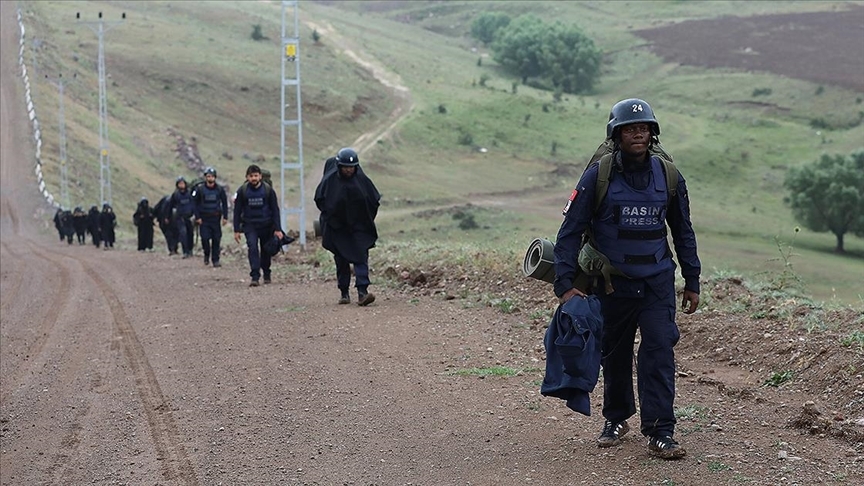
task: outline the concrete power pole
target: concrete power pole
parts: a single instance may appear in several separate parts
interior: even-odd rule
[[[64,108],[64,81],[60,73],[56,82],[45,76],[53,84],[58,87],[59,93],[59,107],[58,116],[60,155],[61,193],[61,200],[64,208],[70,208],[70,202],[68,186],[68,180],[66,146],[65,119]]]
[[[282,75],[280,112],[281,122],[281,139],[280,158],[281,164],[280,177],[282,228],[288,230],[287,220],[288,214],[299,214],[299,238],[301,249],[306,250],[306,230],[305,199],[303,158],[302,117],[299,41],[299,16],[297,0],[282,0],[281,57],[281,71]],[[287,170],[298,170],[299,186],[299,206],[290,206],[286,200],[285,175]],[[286,150],[286,130],[288,126],[296,128],[296,162],[286,162],[285,156]],[[293,118],[286,114],[286,87],[293,87],[294,104],[296,108],[296,114]],[[291,36],[287,36],[286,13],[287,8],[293,8],[293,31]],[[294,64],[293,76],[286,72],[288,63]]]
[[[99,130],[100,184],[100,199],[102,203],[107,202],[112,205],[110,164],[108,145],[107,110],[106,89],[104,55],[104,33],[125,21],[126,14],[122,13],[122,20],[105,22],[102,18],[102,12],[98,12],[98,21],[80,21],[80,13],[76,13],[77,21],[87,26],[96,33],[98,40],[98,65],[99,87]]]

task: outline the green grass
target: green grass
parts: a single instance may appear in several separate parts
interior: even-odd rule
[[[494,367],[460,369],[447,372],[446,374],[454,376],[478,376],[482,377],[491,376],[495,376],[508,377],[520,375],[526,373],[533,373],[543,371],[538,368],[529,368],[519,369],[507,367],[498,366]]]
[[[457,0],[449,2],[336,3],[300,2],[300,41],[306,178],[318,179],[322,160],[387,121],[397,102],[386,88],[353,60],[351,53],[380,67],[410,91],[413,108],[390,135],[360,156],[384,197],[379,219],[380,249],[395,250],[411,267],[445,262],[518,273],[526,246],[537,236],[553,239],[561,220],[560,212],[588,157],[602,139],[610,105],[634,92],[651,100],[662,126],[664,145],[671,151],[688,183],[704,275],[718,269],[769,281],[790,268],[778,255],[778,238],[784,247],[794,242],[790,266],[806,293],[818,300],[862,307],[861,276],[864,272],[864,239],[846,235],[846,255],[833,254],[834,236],[805,230],[792,237],[797,224],[784,204],[783,176],[788,168],[817,160],[822,153],[845,154],[862,147],[864,126],[828,131],[813,129],[809,122],[820,118],[843,124],[860,115],[862,93],[817,84],[768,74],[671,65],[647,51],[633,31],[690,19],[827,10],[840,2],[627,2],[628,21],[620,21],[620,2],[486,2],[483,10],[501,10],[514,17],[526,13],[579,26],[604,53],[603,77],[593,93],[553,100],[552,93],[522,85],[512,94],[513,76],[500,69],[483,46],[477,46],[466,34],[477,11],[477,3]],[[232,187],[239,185],[250,159],[261,155],[278,182],[280,69],[279,54],[280,7],[278,2],[178,2],[154,1],[99,4],[106,21],[127,13],[127,22],[105,33],[105,52],[113,192],[121,237],[132,234],[131,215],[141,195],[153,200],[172,189],[176,175],[195,176],[176,157],[169,127],[196,141],[202,157]],[[31,74],[34,100],[43,126],[43,171],[49,190],[59,196],[57,92],[42,76],[77,73],[78,79],[68,85],[65,103],[72,205],[99,204],[96,35],[74,20],[76,11],[91,20],[98,10],[90,2],[22,2],[28,38],[43,41],[35,54],[41,71]],[[473,229],[462,229],[454,211],[468,211],[478,225]],[[288,197],[298,197],[296,174],[287,175]],[[292,162],[296,141],[289,129],[285,159]],[[270,40],[255,42],[249,38],[256,23]],[[307,190],[307,220],[318,216]],[[313,23],[322,37],[317,45],[311,41]],[[754,97],[754,90],[771,88],[770,94]],[[458,143],[468,133],[473,141],[469,146]],[[640,79],[652,80],[647,91]],[[382,254],[381,263],[394,262]]]

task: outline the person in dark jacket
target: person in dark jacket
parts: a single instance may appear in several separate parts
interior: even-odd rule
[[[75,233],[73,217],[71,210],[64,210],[62,213],[60,218],[63,234],[66,239],[68,244],[71,245],[73,242],[73,238]]]
[[[216,183],[217,173],[213,167],[207,167],[204,172],[205,182],[196,186],[192,194],[194,204],[194,215],[196,223],[199,227],[205,267],[212,261],[214,269],[220,267],[220,245],[222,233],[221,225],[227,224],[228,207],[227,202],[227,196],[224,189]]]
[[[59,207],[55,213],[53,220],[55,227],[58,232],[60,242],[63,242],[65,238],[62,221],[63,207]]]
[[[100,213],[98,207],[94,205],[89,209],[87,220],[87,231],[90,233],[94,247],[99,248],[101,244],[101,236]]]
[[[153,249],[153,234],[154,216],[152,208],[149,206],[149,202],[146,197],[142,197],[133,216],[133,223],[137,229],[137,233],[138,251],[148,251]]]
[[[183,252],[183,259],[192,257],[194,229],[192,223],[192,219],[194,211],[194,203],[192,197],[191,192],[187,186],[186,180],[182,176],[177,178],[175,185],[176,188],[168,202],[166,211],[169,216],[166,222],[172,224],[176,230],[176,235]]]
[[[74,231],[79,245],[84,245],[86,242],[87,224],[88,222],[87,215],[80,206],[75,208],[72,214]]]
[[[165,240],[169,255],[173,255],[178,253],[178,241],[175,228],[170,223],[171,219],[171,215],[168,209],[168,203],[172,195],[164,195],[153,208],[154,216],[158,222],[159,227]]]
[[[554,249],[556,274],[553,290],[561,302],[584,297],[586,292],[573,286],[580,272],[579,257],[583,235],[589,229],[593,248],[607,259],[616,271],[610,275],[612,293],[598,292],[604,321],[602,343],[604,394],[603,414],[606,420],[598,441],[598,447],[614,447],[629,430],[626,420],[637,412],[632,381],[633,353],[636,331],[640,331],[637,372],[642,434],[648,438],[648,454],[665,459],[678,459],[687,454],[674,438],[675,361],[673,348],[680,337],[676,321],[675,263],[666,238],[668,226],[684,281],[682,308],[686,314],[695,312],[699,303],[699,279],[701,267],[690,217],[689,196],[684,178],[679,173],[675,196],[670,199],[662,160],[648,152],[651,145],[659,142],[660,127],[649,104],[640,99],[627,99],[614,104],[607,126],[607,133],[615,143],[612,155],[613,167],[606,195],[595,213],[595,196],[599,164],[591,164],[582,175],[566,206]],[[603,277],[598,277],[597,289],[604,289]]]
[[[245,235],[250,266],[251,287],[258,287],[262,272],[265,284],[271,283],[271,254],[263,249],[267,241],[275,236],[281,240],[284,236],[281,226],[279,203],[272,187],[262,181],[262,173],[259,166],[252,164],[247,167],[246,176],[246,182],[238,189],[234,206],[233,225],[235,242],[240,242],[241,233]]]
[[[103,248],[106,249],[112,248],[113,250],[115,240],[116,215],[113,211],[113,208],[108,203],[104,203],[102,211],[100,215],[100,221],[101,237],[103,241]]]
[[[369,249],[374,247],[378,236],[375,221],[380,203],[380,195],[374,184],[360,168],[358,154],[351,148],[342,148],[334,158],[328,159],[322,179],[316,189],[314,200],[320,212],[320,226],[322,234],[322,246],[333,254],[336,266],[337,284],[341,294],[339,304],[350,304],[349,288],[351,281],[351,266],[354,266],[355,284],[358,294],[358,305],[363,306],[371,304],[375,299],[374,294],[368,292],[369,278],[368,255]]]

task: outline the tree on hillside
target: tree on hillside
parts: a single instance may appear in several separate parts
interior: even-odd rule
[[[483,42],[485,46],[490,44],[494,41],[496,33],[502,28],[507,26],[512,21],[510,17],[503,13],[495,13],[487,12],[482,14],[472,22],[471,29],[471,36]]]
[[[567,27],[560,23],[549,26],[531,14],[514,19],[507,27],[501,29],[492,45],[495,60],[520,76],[524,85],[530,77],[540,77],[548,79],[555,87],[572,94],[589,91],[599,78],[602,55],[591,39],[587,37],[576,27]]]
[[[849,232],[864,237],[864,150],[846,157],[839,155],[824,155],[816,162],[802,167],[789,169],[784,184],[791,194],[784,200],[791,207],[795,220],[813,231],[820,232],[830,231],[836,238],[835,252],[844,253],[844,235]]]
[[[528,78],[543,75],[543,64],[541,60],[547,27],[540,19],[532,15],[526,15],[518,18],[513,21],[497,35],[492,47],[495,60],[508,69],[518,74],[524,85]]]
[[[592,40],[586,36],[575,26],[567,27],[557,22],[547,33],[543,48],[543,53],[541,57],[543,69],[555,87],[560,87],[564,92],[573,94],[590,91],[599,77],[602,58],[600,50],[596,48]]]

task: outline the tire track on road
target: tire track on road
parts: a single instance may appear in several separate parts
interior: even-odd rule
[[[39,356],[43,351],[46,343],[56,324],[62,311],[69,301],[71,276],[69,270],[58,260],[47,256],[35,250],[34,244],[30,248],[32,254],[55,265],[60,271],[58,296],[55,302],[51,305],[47,314],[39,323],[35,333],[36,338],[27,348],[20,365],[3,378],[8,383],[13,383],[13,390],[17,388],[15,384],[20,382],[26,372],[35,361],[35,357]],[[9,397],[5,395],[0,395],[0,404],[6,404]]]
[[[173,484],[198,485],[199,483],[192,465],[180,439],[178,429],[173,419],[172,413],[162,393],[160,385],[137,335],[127,316],[121,301],[105,280],[92,268],[83,261],[78,260],[87,274],[96,284],[109,306],[113,319],[115,332],[119,338],[120,346],[134,374],[137,391],[143,407],[157,456],[162,468],[163,478]]]

